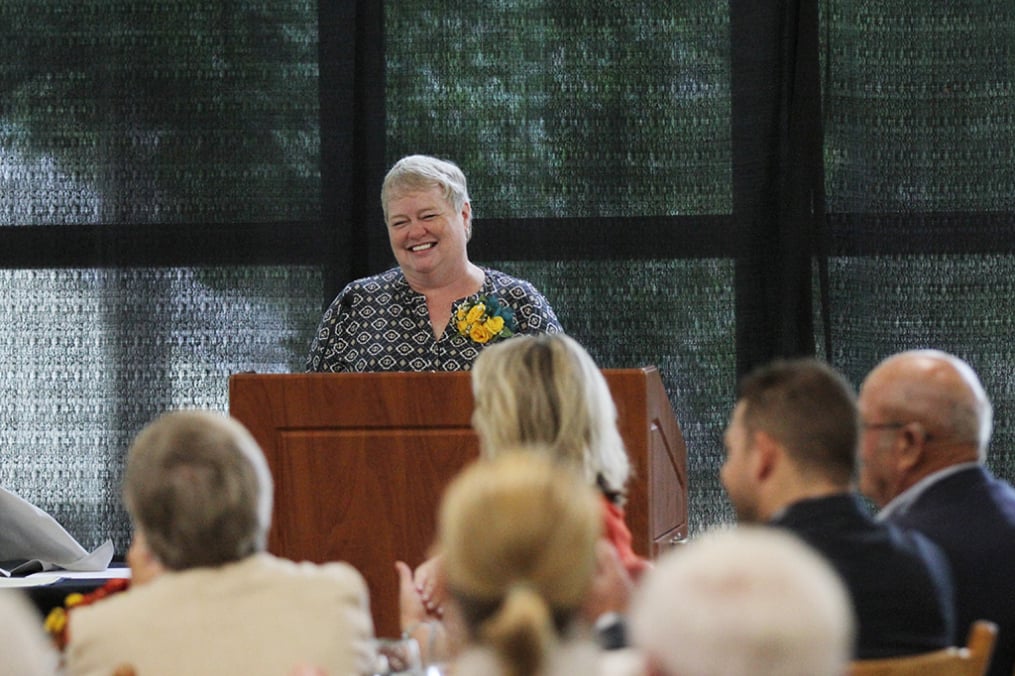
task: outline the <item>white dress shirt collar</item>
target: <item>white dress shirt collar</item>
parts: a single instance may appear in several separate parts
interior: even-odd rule
[[[979,462],[971,461],[953,465],[925,477],[898,495],[881,509],[876,516],[877,521],[886,521],[895,516],[904,514],[917,500],[925,491],[938,482],[963,470],[979,466]]]

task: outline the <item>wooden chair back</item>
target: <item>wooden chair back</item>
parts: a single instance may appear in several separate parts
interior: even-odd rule
[[[966,647],[950,647],[926,653],[888,658],[852,661],[847,672],[848,676],[984,676],[992,654],[997,633],[997,626],[993,622],[978,620],[971,626]]]

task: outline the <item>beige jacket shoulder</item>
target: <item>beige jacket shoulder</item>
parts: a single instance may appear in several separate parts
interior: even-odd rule
[[[71,612],[66,667],[70,676],[109,676],[118,665],[129,664],[142,676],[216,675],[285,676],[297,663],[323,667],[330,676],[358,674],[367,657],[373,632],[366,585],[360,573],[345,563],[296,563],[262,553],[226,566],[168,573],[145,585]]]

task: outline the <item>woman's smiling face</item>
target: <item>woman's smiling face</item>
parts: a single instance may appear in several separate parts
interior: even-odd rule
[[[387,224],[389,239],[394,255],[401,269],[409,280],[446,281],[465,273],[468,262],[466,247],[471,209],[467,202],[459,212],[445,199],[441,187],[435,186],[430,189],[400,193],[390,199],[387,206]]]

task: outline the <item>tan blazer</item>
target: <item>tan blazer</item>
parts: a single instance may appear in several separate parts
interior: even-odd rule
[[[286,676],[298,663],[323,667],[330,676],[359,674],[368,657],[373,632],[365,581],[355,569],[344,563],[313,564],[295,563],[263,553],[226,566],[167,573],[153,581],[70,613],[67,669],[69,676],[109,676],[118,665],[130,664],[139,676],[223,676],[231,674],[250,676]]]

